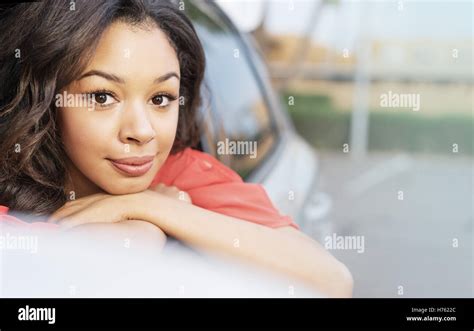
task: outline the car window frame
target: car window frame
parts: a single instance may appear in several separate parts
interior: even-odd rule
[[[277,148],[278,150],[282,140],[283,128],[287,126],[277,112],[282,110],[277,106],[277,102],[273,100],[274,96],[267,90],[271,87],[263,81],[262,73],[258,68],[254,58],[260,56],[256,51],[252,52],[251,47],[254,46],[249,43],[248,38],[241,33],[230,19],[216,3],[208,0],[192,0],[191,4],[205,15],[217,25],[223,25],[228,31],[234,39],[239,48],[239,51],[245,56],[245,60],[251,73],[252,77],[258,88],[261,99],[268,113],[269,121],[267,129],[271,130],[269,134],[273,136],[274,142],[267,152],[244,178],[245,179],[250,178],[263,167],[263,166],[270,158]],[[213,131],[219,133],[222,128],[218,121],[217,110],[211,108],[211,116],[206,119],[212,120]],[[202,144],[212,150],[209,145],[217,142],[220,137],[214,136],[214,142],[206,141]],[[260,59],[261,65],[264,63],[263,59]],[[223,163],[230,166],[227,161]],[[211,151],[215,157],[215,151]]]

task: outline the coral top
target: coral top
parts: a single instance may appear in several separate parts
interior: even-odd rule
[[[151,186],[162,183],[168,186],[175,186],[181,190],[187,192],[191,198],[194,205],[215,212],[273,228],[289,226],[299,229],[298,225],[288,216],[281,215],[273,205],[263,187],[259,184],[245,183],[239,175],[210,155],[190,148],[187,148],[181,152],[174,155],[170,155],[156,175]],[[8,208],[0,205],[0,221],[5,221],[13,225],[25,225],[46,228],[56,228],[58,225],[42,222],[26,223],[8,214]]]

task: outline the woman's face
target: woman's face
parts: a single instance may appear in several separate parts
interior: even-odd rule
[[[76,195],[82,196],[102,191],[112,194],[126,194],[146,190],[151,183],[155,175],[167,158],[174,142],[178,120],[179,103],[180,69],[176,53],[164,32],[154,25],[143,27],[134,27],[124,22],[115,22],[105,31],[91,60],[79,78],[61,91],[64,107],[58,108],[58,116],[63,142],[68,158],[68,170],[72,178],[69,188],[75,191]]]

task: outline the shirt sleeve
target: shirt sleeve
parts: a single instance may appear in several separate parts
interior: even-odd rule
[[[289,226],[299,230],[299,226],[288,216],[281,215],[270,200],[264,188],[259,184],[245,183],[239,175],[210,155],[199,151],[188,148],[172,162],[164,165],[167,169],[163,169],[162,176],[158,176],[155,183],[162,182],[166,185],[173,185],[189,194],[194,205],[222,214],[273,228]]]
[[[26,222],[18,218],[8,214],[9,207],[0,205],[0,225],[4,225],[17,228],[18,227],[22,228],[35,229],[45,229],[56,230],[60,228],[57,224],[42,222],[31,222],[33,223]]]

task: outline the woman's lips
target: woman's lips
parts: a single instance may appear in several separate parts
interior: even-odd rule
[[[120,172],[133,177],[142,176],[150,170],[153,165],[154,156],[146,156],[142,157],[133,157],[118,159],[108,159],[114,167],[120,171]]]

